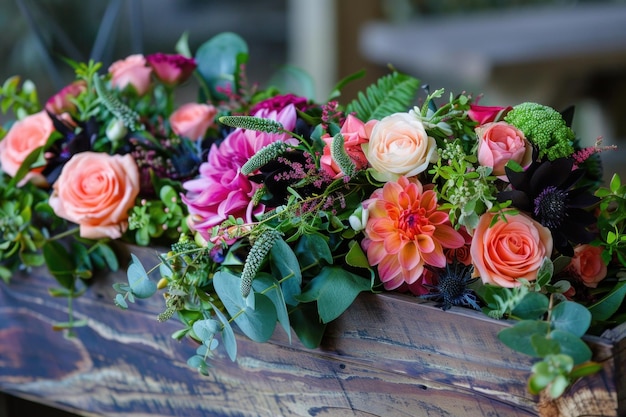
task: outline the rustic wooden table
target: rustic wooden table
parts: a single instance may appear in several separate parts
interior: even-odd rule
[[[186,361],[195,351],[196,346],[188,340],[181,342],[171,339],[170,334],[181,327],[175,320],[159,324],[155,316],[163,309],[158,296],[123,312],[113,305],[112,282],[122,282],[124,273],[96,278],[88,292],[75,303],[76,318],[88,320],[88,325],[78,329],[76,338],[68,339],[51,329],[53,322],[67,320],[66,300],[49,297],[48,290],[55,282],[45,274],[37,271],[29,276],[15,276],[10,285],[0,285],[0,391],[84,416],[136,417],[153,416],[386,416],[495,416],[528,417],[540,414],[561,416],[602,415],[617,417],[626,413],[626,339],[623,334],[614,341],[594,339],[593,348],[597,359],[604,360],[604,370],[594,377],[579,381],[564,400],[558,403],[543,404],[527,393],[525,383],[532,360],[509,350],[497,340],[496,332],[507,323],[490,320],[480,313],[460,309],[444,312],[430,304],[418,303],[413,297],[391,294],[362,294],[346,314],[329,326],[321,348],[307,349],[297,342],[289,343],[282,329],[277,330],[271,343],[260,344],[239,338],[237,362],[231,362],[221,351],[217,356],[210,377],[204,377],[188,367]],[[558,407],[554,414],[546,414],[544,406]]]

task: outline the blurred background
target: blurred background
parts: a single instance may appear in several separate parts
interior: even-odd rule
[[[0,0],[0,81],[17,74],[36,82],[42,101],[73,79],[73,73],[60,57],[83,60],[95,57],[107,65],[132,53],[174,52],[176,42],[184,32],[188,33],[192,51],[212,36],[223,31],[235,31],[248,42],[250,49],[248,71],[250,80],[264,86],[275,71],[287,63],[307,70],[316,82],[316,98],[323,101],[338,80],[362,69],[366,70],[366,76],[345,88],[341,101],[346,102],[388,70],[389,65],[420,79],[432,89],[443,87],[454,93],[465,91],[478,95],[484,93],[481,105],[505,105],[534,100],[560,109],[576,104],[575,130],[585,144],[593,144],[598,136],[604,136],[604,144],[619,144],[626,135],[626,126],[622,121],[626,108],[622,99],[626,94],[626,0],[262,0]],[[603,154],[608,170],[625,169],[618,152]]]

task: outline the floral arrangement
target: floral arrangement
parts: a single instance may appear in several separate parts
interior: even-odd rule
[[[137,300],[162,293],[165,300],[160,322],[178,316],[182,328],[172,337],[196,339],[199,348],[188,364],[206,375],[213,352],[220,344],[233,361],[238,353],[233,323],[251,340],[268,341],[278,323],[291,338],[291,329],[307,348],[319,345],[326,325],[344,312],[361,291],[399,291],[437,302],[444,310],[457,306],[479,310],[492,318],[516,320],[498,336],[510,348],[538,358],[529,376],[529,391],[559,397],[573,380],[600,369],[582,337],[625,323],[626,269],[626,188],[615,175],[604,187],[599,155],[607,146],[582,147],[571,127],[573,108],[563,112],[532,102],[503,107],[480,106],[476,96],[421,90],[419,80],[393,70],[348,103],[340,103],[340,89],[363,74],[356,74],[341,81],[326,102],[318,103],[304,93],[285,90],[279,82],[263,90],[246,79],[247,44],[235,34],[223,33],[207,41],[192,55],[184,36],[173,54],[132,55],[111,65],[105,72],[97,62],[70,62],[77,79],[40,106],[33,83],[12,76],[0,89],[2,111],[13,111],[17,119],[0,131],[0,276],[8,283],[15,270],[46,266],[61,286],[50,290],[54,296],[78,297],[97,270],[120,268],[114,243],[119,241],[158,248],[149,271],[134,254],[127,270],[128,282],[116,283],[116,304],[124,310]],[[177,104],[175,94],[195,80],[198,86],[197,101]],[[56,327],[67,330],[86,323],[71,320]],[[290,68],[289,75],[308,81],[305,74]]]

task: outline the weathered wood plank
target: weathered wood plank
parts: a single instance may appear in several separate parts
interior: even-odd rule
[[[78,330],[76,339],[67,339],[50,328],[53,322],[67,320],[66,300],[50,298],[46,290],[54,281],[40,273],[25,277],[16,277],[10,286],[0,286],[0,390],[85,415],[136,417],[145,416],[431,416],[532,416],[538,414],[564,416],[589,414],[615,416],[624,415],[624,377],[625,339],[612,343],[598,339],[593,346],[596,358],[605,360],[603,373],[579,382],[563,401],[542,403],[526,392],[525,383],[532,360],[509,350],[496,339],[496,331],[507,323],[487,319],[481,314],[461,309],[445,312],[407,296],[388,294],[362,294],[345,315],[330,325],[320,349],[309,350],[297,342],[290,345],[282,329],[277,329],[271,343],[257,344],[240,337],[238,359],[234,364],[221,352],[215,360],[216,367],[209,377],[203,377],[185,364],[197,347],[190,341],[177,342],[168,336],[180,327],[175,321],[160,323],[155,320],[162,307],[157,297],[123,312],[113,305],[112,282],[123,280],[123,273],[96,279],[85,296],[75,302],[77,319],[88,318],[89,325]]]

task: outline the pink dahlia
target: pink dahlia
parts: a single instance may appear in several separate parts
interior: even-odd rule
[[[464,237],[452,227],[447,212],[438,210],[436,194],[431,190],[424,191],[422,184],[416,178],[410,179],[402,176],[395,182],[387,182],[382,189],[377,190],[363,204],[368,211],[369,216],[365,231],[363,243],[370,265],[378,265],[378,272],[386,290],[397,289],[406,283],[410,287],[423,277],[425,264],[442,269],[446,264],[446,256],[443,249],[461,248],[465,243]]]
[[[241,218],[248,222],[253,222],[255,215],[262,213],[266,208],[262,205],[254,205],[252,197],[260,185],[250,181],[248,177],[240,172],[243,165],[263,147],[276,141],[290,142],[288,134],[272,134],[242,129],[236,129],[227,136],[219,146],[213,144],[208,156],[208,161],[200,165],[198,178],[185,182],[183,186],[187,192],[182,198],[187,205],[191,216],[191,227],[202,235],[205,239],[209,240],[212,228],[220,224],[231,215],[237,218]],[[257,111],[254,116],[275,120],[281,123],[286,130],[291,130],[295,127],[296,119],[296,113],[294,105],[289,105],[279,112],[265,109]]]

